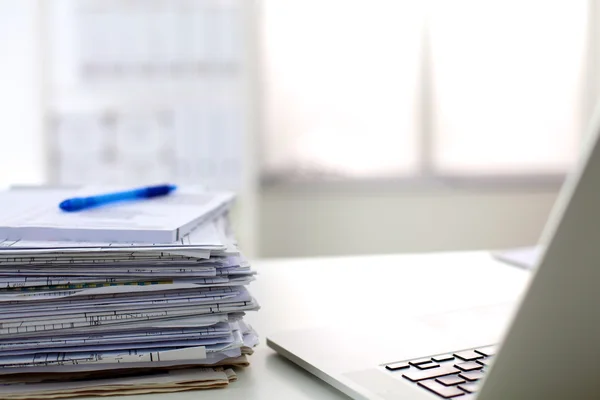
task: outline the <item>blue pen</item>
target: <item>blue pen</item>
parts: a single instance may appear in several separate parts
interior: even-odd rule
[[[60,209],[70,212],[77,211],[110,203],[124,200],[147,199],[167,195],[176,189],[176,185],[157,185],[125,191],[86,197],[81,197],[73,198],[62,201],[59,205]]]

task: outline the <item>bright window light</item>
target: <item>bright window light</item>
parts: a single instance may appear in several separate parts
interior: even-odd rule
[[[267,135],[266,139],[265,168],[270,171],[340,175],[353,177],[391,175],[405,175],[416,170],[417,163],[417,94],[419,78],[419,54],[423,9],[419,1],[404,1],[400,2],[364,0],[359,1],[327,0],[265,0],[264,5],[262,41],[263,45]]]
[[[583,81],[587,2],[582,0],[565,2],[503,0],[499,1],[454,0],[436,2],[432,10],[430,22],[433,80],[434,159],[438,170],[452,174],[515,174],[562,173],[574,162],[582,132]]]
[[[433,175],[516,175],[563,174],[575,160],[585,122],[583,110],[588,4],[585,0],[562,2],[505,0],[501,1],[447,0],[415,1],[263,0],[262,65],[265,101],[264,172],[297,175],[357,177],[407,176],[422,171],[433,171]]]

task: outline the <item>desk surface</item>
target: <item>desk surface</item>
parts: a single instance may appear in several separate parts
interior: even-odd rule
[[[347,397],[312,375],[278,355],[265,345],[265,337],[279,330],[303,328],[328,324],[333,315],[338,318],[360,315],[366,315],[359,302],[351,303],[344,294],[362,292],[376,294],[382,290],[395,290],[408,296],[412,293],[422,293],[422,284],[416,287],[415,282],[426,282],[431,291],[447,289],[447,278],[453,275],[453,266],[459,265],[485,282],[494,270],[507,269],[501,274],[505,282],[495,280],[492,285],[486,285],[486,296],[490,304],[514,300],[526,285],[529,275],[526,271],[501,263],[493,258],[486,252],[459,252],[410,255],[397,255],[257,261],[252,264],[258,272],[257,280],[250,285],[250,291],[262,307],[259,311],[248,313],[247,319],[261,336],[261,343],[250,358],[251,366],[238,372],[238,381],[223,389],[203,391],[200,395],[197,391],[169,394],[111,397],[126,400],[195,400],[199,398],[210,400],[241,398],[252,400],[276,399],[295,400],[348,399]],[[452,295],[453,300],[443,304],[425,301],[408,309],[398,308],[398,318],[441,313],[458,309],[461,302],[468,301],[473,292],[466,291],[463,298],[460,293]],[[431,278],[432,267],[436,278]]]

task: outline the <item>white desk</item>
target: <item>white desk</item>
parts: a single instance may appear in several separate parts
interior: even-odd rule
[[[264,344],[266,336],[279,330],[310,327],[326,324],[332,316],[343,318],[352,315],[370,316],[372,310],[361,309],[361,303],[348,297],[358,298],[357,293],[362,287],[368,295],[378,296],[383,292],[398,295],[398,318],[439,313],[458,309],[477,292],[476,288],[448,288],[446,277],[452,276],[454,265],[468,266],[467,270],[474,274],[476,280],[481,281],[487,299],[493,304],[516,299],[528,281],[529,272],[496,261],[486,252],[466,252],[462,253],[441,253],[417,255],[401,255],[256,261],[253,265],[258,272],[257,280],[250,285],[250,291],[262,306],[261,311],[248,313],[248,320],[261,336],[261,344],[250,359],[251,367],[238,371],[238,380],[225,389],[139,396],[111,397],[115,399],[140,400],[212,400],[231,399],[266,400],[274,399],[301,400],[348,399],[343,394],[278,355]],[[409,300],[425,292],[452,290],[449,302],[428,301],[426,296],[417,302]],[[507,269],[508,273],[502,273],[502,279],[491,282],[487,278],[498,268]],[[418,269],[424,265],[435,266],[433,277],[429,267],[427,277]],[[413,282],[427,282],[427,287],[415,286]],[[332,287],[337,295],[331,293]]]

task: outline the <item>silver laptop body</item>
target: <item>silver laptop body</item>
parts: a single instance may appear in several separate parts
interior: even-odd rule
[[[539,242],[547,245],[537,267],[520,291],[507,283],[513,268],[506,266],[489,272],[484,283],[464,275],[460,266],[451,266],[457,271],[456,281],[449,284],[494,288],[493,284],[505,284],[507,292],[522,293],[507,313],[493,314],[499,309],[485,300],[487,290],[474,291],[479,294],[465,314],[469,318],[455,318],[456,324],[423,323],[428,318],[400,320],[390,318],[389,328],[361,329],[356,324],[338,322],[332,326],[280,332],[269,336],[266,343],[281,354],[354,398],[396,400],[404,399],[475,398],[479,400],[562,399],[600,399],[600,106],[590,124],[578,164],[564,184]],[[399,306],[385,301],[376,304],[385,311],[379,315],[394,315]],[[413,286],[425,285],[432,275],[420,270]],[[445,293],[439,293],[440,303],[452,298]],[[455,369],[460,372],[439,375]],[[465,370],[455,367],[462,364]]]

